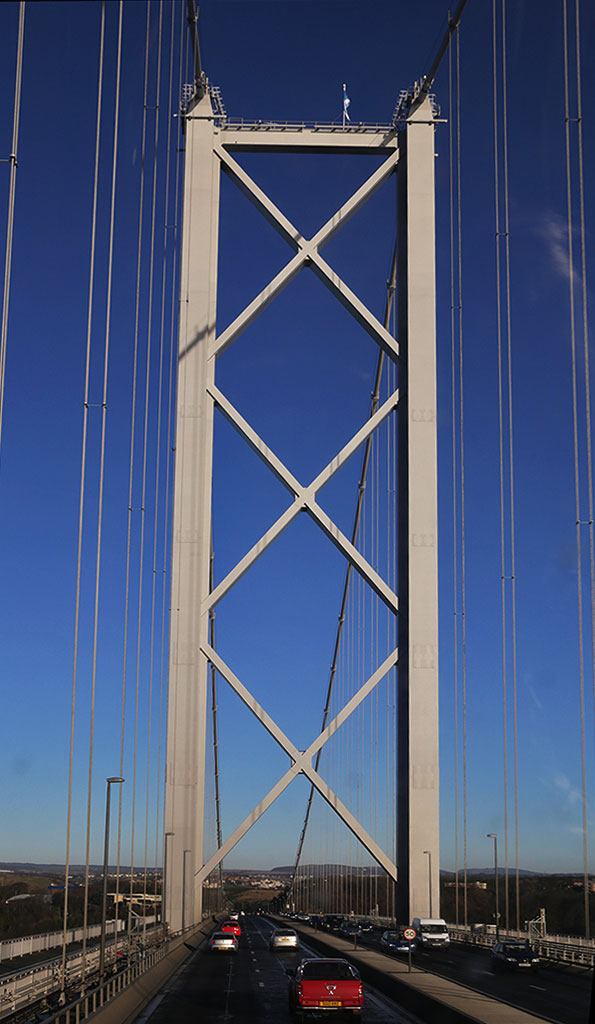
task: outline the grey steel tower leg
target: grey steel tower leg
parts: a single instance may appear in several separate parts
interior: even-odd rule
[[[206,390],[214,381],[214,358],[207,355],[215,337],[220,161],[213,154],[213,127],[211,103],[207,94],[193,109],[193,119],[186,122],[184,208],[182,243],[173,534],[165,820],[165,831],[171,834],[167,865],[168,923],[173,931],[202,918],[202,887],[195,879],[195,866],[203,863],[203,832],[208,665],[199,648],[208,641],[208,609],[204,604],[209,592],[213,407]]]
[[[410,116],[399,138],[401,157],[398,167],[399,191],[398,309],[399,371],[399,528],[398,543],[399,645],[397,860],[398,867],[397,918],[403,925],[415,916],[429,916],[430,898],[434,913],[439,913],[438,628],[437,623],[437,493],[434,142],[433,112],[428,96]],[[425,851],[431,851],[432,874],[429,886]]]

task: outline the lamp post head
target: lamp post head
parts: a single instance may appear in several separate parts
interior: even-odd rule
[[[121,777],[110,777],[106,779],[106,780],[108,784],[117,783],[122,783],[126,780],[125,779]]]
[[[487,838],[490,838],[497,839],[497,834],[489,833],[491,834],[487,834]]]
[[[423,853],[426,854],[431,855],[431,851],[429,850],[424,850]]]

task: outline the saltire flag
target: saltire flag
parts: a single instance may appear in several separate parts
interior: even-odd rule
[[[346,88],[346,84],[343,84],[343,113],[346,119],[350,120],[348,112],[348,108],[350,104],[350,99],[347,94]]]

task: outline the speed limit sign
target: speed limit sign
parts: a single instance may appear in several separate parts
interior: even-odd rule
[[[413,941],[416,937],[416,933],[415,929],[411,928],[406,928],[403,933],[404,939],[409,942]]]

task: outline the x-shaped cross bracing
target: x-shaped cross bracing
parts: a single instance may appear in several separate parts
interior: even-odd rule
[[[353,696],[331,722],[310,745],[306,751],[299,751],[210,645],[204,644],[200,649],[291,759],[291,767],[210,859],[195,873],[199,883],[203,882],[210,873],[231,850],[288,786],[299,773],[304,774],[381,867],[396,881],[397,873],[395,865],[329,787],[312,765],[312,759],[328,740],[341,726],[375,687],[396,664],[398,657],[397,649],[393,650],[383,663]]]
[[[305,265],[309,265],[320,279],[381,347],[395,359],[398,355],[398,344],[389,332],[332,269],[320,255],[320,250],[396,169],[399,156],[398,151],[393,152],[380,166],[310,240],[305,239],[270,199],[221,145],[216,145],[214,150],[221,162],[222,169],[231,177],[295,251],[295,255],[265,288],[215,340],[208,350],[210,359],[223,352],[273,300],[300,271]]]
[[[331,540],[366,580],[375,592],[393,612],[397,612],[398,605],[397,598],[393,591],[321,508],[316,501],[316,494],[331,478],[389,414],[395,409],[398,403],[398,391],[393,392],[384,403],[308,486],[303,487],[272,451],[268,447],[215,385],[209,385],[207,390],[221,411],[265,463],[294,496],[293,503],[209,595],[203,605],[203,611],[213,607],[248,570],[251,566],[301,511],[306,510]]]
[[[208,357],[213,360],[230,345],[305,266],[309,266],[386,353],[395,359],[399,354],[395,339],[320,256],[320,250],[349,218],[357,211],[396,168],[399,151],[393,152],[312,239],[306,240],[224,148],[218,143],[214,148],[224,170],[294,249],[295,255],[277,275],[209,347]],[[214,384],[209,384],[206,391],[228,420],[294,497],[292,504],[208,596],[203,603],[203,613],[212,608],[231,588],[301,511],[306,510],[388,607],[396,614],[398,605],[394,592],[316,502],[317,493],[398,405],[398,391],[394,391],[310,484],[304,487],[299,482]],[[290,768],[219,849],[195,874],[200,885],[299,773],[304,774],[376,861],[396,882],[397,874],[395,865],[339,799],[312,765],[312,759],[375,687],[397,663],[398,651],[394,650],[305,751],[298,750],[208,643],[201,645],[202,652],[292,760]]]

